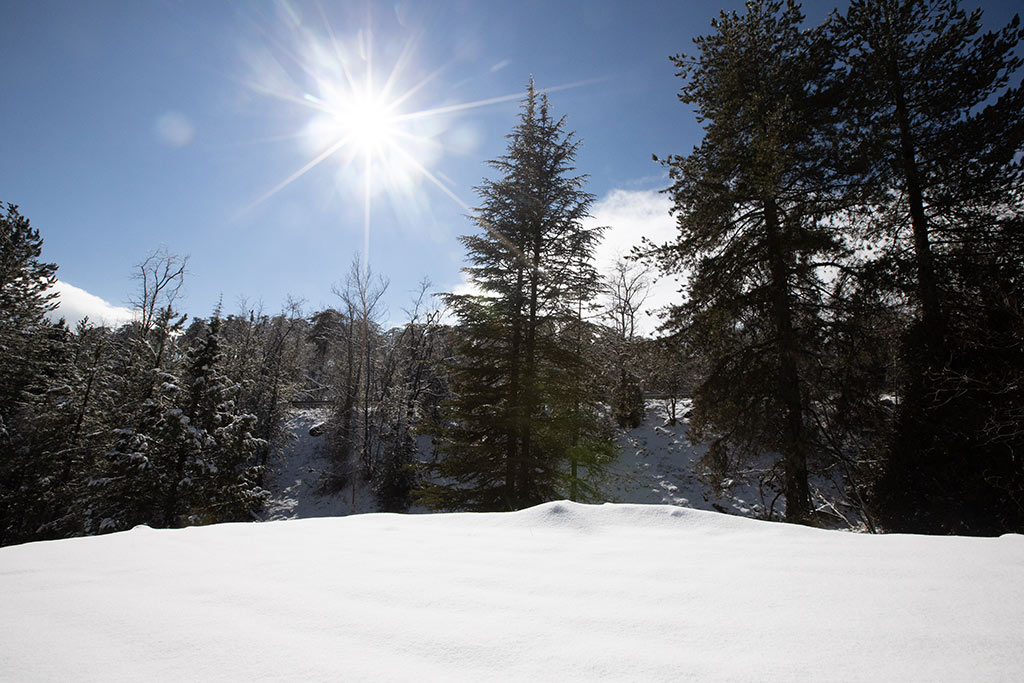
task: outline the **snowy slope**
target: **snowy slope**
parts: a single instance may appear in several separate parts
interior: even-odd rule
[[[777,490],[759,483],[778,458],[778,454],[766,454],[752,461],[731,465],[730,477],[714,481],[718,486],[711,487],[713,478],[700,461],[709,449],[706,443],[690,444],[688,435],[689,420],[683,416],[692,405],[687,398],[677,408],[677,424],[669,425],[667,402],[659,400],[647,400],[644,423],[637,428],[622,432],[618,440],[621,455],[609,468],[605,489],[606,501],[614,502],[675,505],[762,519],[771,511],[773,520],[782,518],[786,503]],[[839,528],[863,528],[858,511],[846,503],[840,481],[835,481],[821,473],[812,473],[809,481],[813,505],[820,513],[817,524]]]
[[[622,432],[617,440],[621,455],[609,468],[605,489],[608,500],[614,502],[675,505],[713,511],[715,505],[724,510],[746,516],[758,516],[763,512],[757,487],[742,480],[733,480],[728,491],[714,492],[700,476],[701,469],[699,461],[709,449],[706,444],[690,444],[687,435],[688,421],[683,415],[690,407],[689,401],[682,402],[677,408],[677,424],[668,424],[668,411],[664,401],[647,400],[644,423],[637,428]]]
[[[272,463],[268,487],[271,492],[271,498],[261,516],[267,520],[277,520],[357,514],[376,511],[376,503],[366,486],[358,485],[354,493],[349,489],[330,495],[325,495],[321,487],[323,475],[331,471],[330,464],[323,452],[324,436],[315,437],[310,434],[310,428],[327,420],[329,414],[327,409],[298,409],[289,416],[287,426],[292,438],[276,461]]]
[[[511,514],[368,515],[168,530],[139,529],[117,534],[0,548],[0,678],[13,681],[56,680],[174,681],[383,680],[866,681],[1018,681],[1024,664],[1024,537],[978,538],[862,535],[802,528],[668,506],[613,505],[583,506],[562,501]]]
[[[379,511],[376,499],[367,484],[360,477],[353,477],[341,491],[325,492],[323,488],[324,475],[331,472],[332,466],[324,451],[326,436],[311,436],[310,428],[324,424],[329,416],[329,410],[321,408],[307,408],[293,411],[288,418],[287,427],[293,438],[271,464],[268,485],[271,497],[261,515],[262,520],[271,521],[370,513]],[[421,457],[426,461],[430,456],[430,436],[418,437]],[[423,513],[429,511],[421,506],[413,506],[410,512]]]

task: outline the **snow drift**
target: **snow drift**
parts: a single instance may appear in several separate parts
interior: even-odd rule
[[[1024,537],[980,538],[860,535],[795,527],[667,506],[621,505],[585,506],[559,501],[516,513],[402,516],[383,514],[163,530],[143,528],[107,536],[35,543],[0,549],[0,670],[8,680],[666,680],[1011,681],[1024,669]]]

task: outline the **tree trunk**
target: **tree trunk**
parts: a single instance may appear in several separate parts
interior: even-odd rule
[[[924,202],[910,121],[901,79],[895,61],[890,59],[890,76],[897,117],[902,166],[909,205],[913,237],[922,319],[927,332],[934,335],[941,335],[943,328],[943,320],[934,265],[934,259],[931,249],[927,217],[924,208]]]
[[[523,385],[526,391],[523,409],[525,419],[522,419],[520,444],[521,454],[517,487],[520,499],[518,506],[528,502],[534,503],[530,485],[535,464],[532,422],[537,412],[537,392],[538,388],[536,362],[537,323],[539,304],[540,259],[542,249],[541,226],[533,226],[534,241],[532,247],[532,261],[528,279],[530,285],[524,354],[524,370]]]
[[[803,412],[800,377],[798,372],[796,335],[793,325],[786,254],[781,240],[778,208],[773,197],[765,201],[765,222],[769,263],[772,281],[772,315],[778,341],[779,375],[778,391],[784,410],[784,436],[783,455],[785,470],[786,521],[800,523],[807,521],[810,513],[810,500],[803,423]]]

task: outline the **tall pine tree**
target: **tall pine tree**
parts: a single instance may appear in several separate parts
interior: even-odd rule
[[[787,521],[805,522],[811,513],[807,463],[816,450],[817,437],[812,416],[818,348],[821,342],[825,292],[823,267],[843,255],[843,245],[825,217],[830,211],[832,175],[825,163],[830,111],[827,101],[832,55],[820,32],[802,29],[803,17],[795,1],[748,2],[745,13],[724,12],[712,25],[716,32],[696,39],[697,55],[672,58],[686,84],[678,98],[695,107],[705,129],[702,144],[689,155],[666,158],[680,237],[652,253],[665,271],[689,271],[688,301],[674,310],[667,327],[701,355],[708,373],[695,392],[694,434],[715,437],[711,455],[721,468],[736,456],[776,451],[780,454]]]
[[[42,237],[13,204],[7,204],[5,213],[0,216],[0,544],[34,539],[38,528],[52,519],[55,514],[41,488],[55,477],[60,465],[49,448],[40,448],[32,426],[38,417],[38,409],[49,404],[48,397],[50,386],[62,363],[66,330],[63,325],[49,322],[46,316],[57,306],[53,290],[57,265],[41,261]]]
[[[509,136],[508,153],[490,163],[500,176],[476,188],[482,201],[473,218],[480,232],[462,237],[471,264],[464,270],[480,294],[446,296],[461,325],[451,381],[454,395],[437,449],[445,454],[437,469],[444,482],[426,490],[425,499],[433,506],[446,509],[512,510],[571,494],[570,461],[579,462],[584,433],[599,433],[580,424],[587,412],[582,410],[578,368],[584,361],[578,346],[564,340],[569,331],[579,340],[580,302],[592,300],[601,283],[590,261],[601,230],[582,227],[594,197],[584,190],[585,176],[573,175],[578,142],[565,129],[564,118],[553,118],[545,95],[536,92],[531,78],[518,123]]]
[[[1024,529],[1024,468],[1019,457],[1024,441],[1020,426],[1024,374],[1024,239],[1024,179],[1021,154],[1024,147],[1024,87],[1013,81],[1022,61],[1015,51],[1023,35],[1018,17],[1000,30],[982,33],[982,11],[964,12],[955,0],[855,0],[835,26],[849,81],[843,106],[860,147],[868,237],[885,246],[885,254],[894,265],[894,282],[910,303],[914,318],[902,340],[897,424],[876,496],[886,527],[899,530],[989,533]]]

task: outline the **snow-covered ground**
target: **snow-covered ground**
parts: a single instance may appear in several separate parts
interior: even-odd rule
[[[607,499],[612,502],[679,505],[704,510],[724,510],[744,516],[762,516],[763,509],[756,483],[741,477],[730,480],[727,489],[716,491],[712,490],[706,477],[702,477],[702,467],[699,461],[707,452],[707,444],[691,444],[687,439],[688,420],[683,416],[690,408],[690,401],[682,401],[677,407],[677,421],[675,425],[669,424],[669,413],[665,401],[652,400],[647,402],[644,422],[638,428],[621,432],[618,441],[620,456],[609,468],[605,488]]]
[[[166,530],[142,528],[116,534],[0,548],[0,679],[15,681],[271,681],[290,680],[571,681],[1020,681],[1024,660],[1024,537],[975,538],[853,534],[792,526],[670,506],[612,505],[586,506],[560,501],[516,513],[411,515],[378,514]]]
[[[332,464],[324,453],[325,435],[312,436],[310,429],[324,425],[329,416],[329,411],[321,408],[307,408],[294,411],[288,418],[288,426],[292,439],[270,466],[271,473],[267,484],[272,495],[260,518],[266,521],[349,515],[377,512],[379,508],[371,490],[359,477],[352,477],[340,491],[324,491],[324,477],[332,472]],[[419,450],[423,459],[430,458],[430,437],[422,435],[419,439]],[[422,513],[429,511],[421,506],[414,506],[409,512]]]
[[[330,464],[323,452],[324,435],[314,436],[310,434],[310,429],[325,422],[328,416],[328,410],[312,408],[293,411],[288,420],[288,427],[293,439],[271,466],[272,471],[268,483],[272,496],[263,513],[263,518],[267,520],[277,520],[357,514],[375,511],[375,502],[371,492],[364,486],[348,487],[332,494],[327,494],[322,490],[323,476],[331,471]]]

